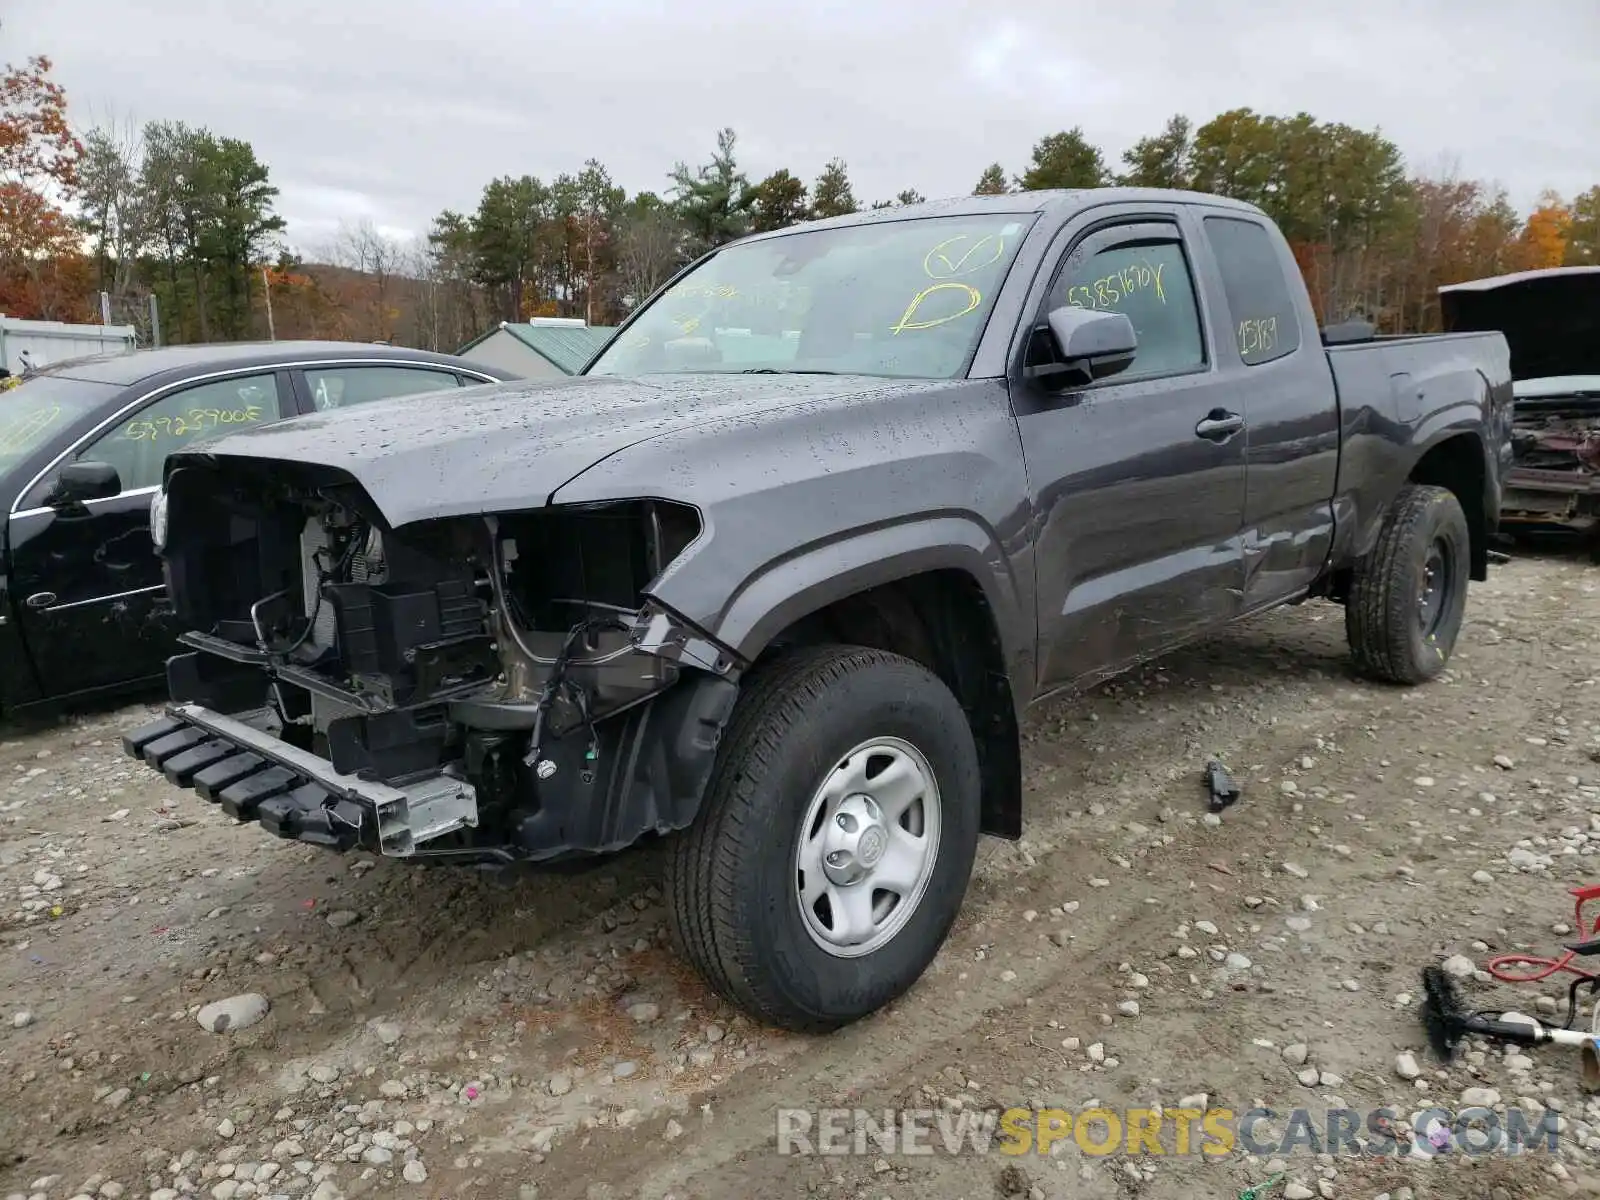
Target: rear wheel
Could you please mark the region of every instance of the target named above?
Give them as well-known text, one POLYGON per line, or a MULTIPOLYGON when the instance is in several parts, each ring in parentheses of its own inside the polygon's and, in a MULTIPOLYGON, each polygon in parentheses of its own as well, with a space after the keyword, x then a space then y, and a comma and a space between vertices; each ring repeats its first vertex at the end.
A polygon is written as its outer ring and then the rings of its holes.
POLYGON ((948 936, 967 889, 978 838, 980 785, 976 746, 964 712, 947 687, 924 666, 886 651, 828 646, 791 653, 753 672, 733 717, 696 824, 675 839, 667 869, 671 925, 678 948, 720 994, 767 1023, 798 1031, 825 1032, 866 1016, 903 994, 919 979, 948 936))
POLYGON ((1445 488, 1411 484, 1403 488, 1386 516, 1375 545, 1354 569, 1346 607, 1346 634, 1357 666, 1366 675, 1389 682, 1416 684, 1436 676, 1446 665, 1463 621, 1470 570, 1470 536, 1466 518, 1455 495, 1445 488))

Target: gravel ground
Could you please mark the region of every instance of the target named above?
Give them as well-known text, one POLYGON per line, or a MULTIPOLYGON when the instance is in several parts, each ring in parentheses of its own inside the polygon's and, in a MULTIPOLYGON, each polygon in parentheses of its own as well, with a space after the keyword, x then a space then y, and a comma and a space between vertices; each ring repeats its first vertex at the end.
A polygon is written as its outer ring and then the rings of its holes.
MULTIPOLYGON (((1026 840, 985 843, 961 923, 925 980, 892 1010, 826 1040, 757 1029, 709 995, 667 948, 655 850, 638 852, 586 873, 514 879, 333 856, 280 842, 163 783, 119 754, 117 735, 148 711, 139 706, 0 737, 0 1197, 460 1196, 534 1198, 677 1197, 1227 1197, 1284 1169, 1277 1196, 1493 1199, 1600 1193, 1600 1106, 1581 1094, 1575 1054, 1561 1047, 1512 1054, 1480 1045, 1446 1071, 1424 1051, 1415 996, 1421 966, 1460 955, 1459 971, 1511 949, 1557 947, 1600 832, 1600 573, 1574 556, 1517 559, 1474 588, 1452 671, 1421 690, 1380 688, 1349 676, 1339 609, 1318 603, 1264 617, 1029 720, 1026 840), (1169 1107, 1202 1099, 1236 1110, 1394 1106, 1399 1113, 1478 1102, 1560 1114, 1560 1151, 1471 1159, 1202 1156, 1092 1156, 1066 1141, 1052 1155, 778 1156, 776 1108, 1169 1107), (1199 776, 1209 754, 1221 754, 1245 789, 1241 803, 1209 818, 1199 776)), ((1484 1006, 1550 1009, 1556 992, 1467 981, 1484 1006)))

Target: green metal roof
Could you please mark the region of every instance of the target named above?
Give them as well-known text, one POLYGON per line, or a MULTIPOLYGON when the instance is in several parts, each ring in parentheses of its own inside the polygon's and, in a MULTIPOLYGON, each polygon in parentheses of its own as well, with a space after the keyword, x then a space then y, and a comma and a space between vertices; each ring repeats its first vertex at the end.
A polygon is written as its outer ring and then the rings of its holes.
MULTIPOLYGON (((590 360, 615 332, 615 327, 595 326, 549 326, 524 323, 503 322, 496 328, 504 330, 567 374, 574 374, 590 360)), ((491 330, 460 349, 457 354, 464 354, 498 330, 491 330)))

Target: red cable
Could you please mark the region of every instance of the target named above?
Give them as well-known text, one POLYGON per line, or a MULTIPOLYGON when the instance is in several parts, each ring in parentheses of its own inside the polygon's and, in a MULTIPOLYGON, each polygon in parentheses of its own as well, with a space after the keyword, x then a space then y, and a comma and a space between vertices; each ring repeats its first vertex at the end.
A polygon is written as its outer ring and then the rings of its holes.
MULTIPOLYGON (((1518 953, 1495 956, 1485 964, 1486 971, 1494 978, 1502 982, 1517 983, 1539 982, 1563 971, 1593 982, 1598 974, 1570 965, 1579 956, 1568 949, 1559 959, 1518 953), (1509 969, 1517 965, 1542 969, 1525 973, 1516 973, 1509 969)), ((1575 928, 1581 931, 1587 929, 1587 936, 1592 939, 1600 934, 1600 917, 1589 926, 1584 921, 1583 908, 1589 901, 1600 900, 1600 885, 1569 889, 1575 899, 1575 928)))
POLYGON ((1490 959, 1485 965, 1486 971, 1497 980, 1510 983, 1528 983, 1541 981, 1561 972, 1571 973, 1585 979, 1595 979, 1596 974, 1570 965, 1577 956, 1568 950, 1559 960, 1527 954, 1506 954, 1490 959), (1518 964, 1545 968, 1536 972, 1518 974, 1506 969, 1518 964))

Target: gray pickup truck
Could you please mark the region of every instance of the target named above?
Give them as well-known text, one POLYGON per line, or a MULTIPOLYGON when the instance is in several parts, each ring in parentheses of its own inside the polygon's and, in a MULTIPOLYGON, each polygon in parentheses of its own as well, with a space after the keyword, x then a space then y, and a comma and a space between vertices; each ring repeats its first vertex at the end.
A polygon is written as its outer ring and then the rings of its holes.
POLYGON ((643 305, 578 377, 465 389, 431 419, 417 399, 299 417, 176 453, 150 513, 186 650, 170 660, 168 715, 125 735, 125 750, 230 814, 290 840, 426 863, 530 865, 604 855, 664 835, 674 942, 716 990, 761 1020, 796 1030, 826 1031, 867 1015, 909 990, 944 943, 964 899, 979 837, 1021 834, 1019 722, 1030 705, 1103 679, 1253 613, 1317 596, 1343 602, 1354 663, 1371 678, 1415 685, 1443 669, 1462 623, 1468 579, 1484 579, 1511 442, 1509 348, 1500 333, 1388 338, 1320 331, 1287 243, 1257 208, 1201 194, 1116 189, 977 197, 857 214, 740 240, 697 260, 643 305))

